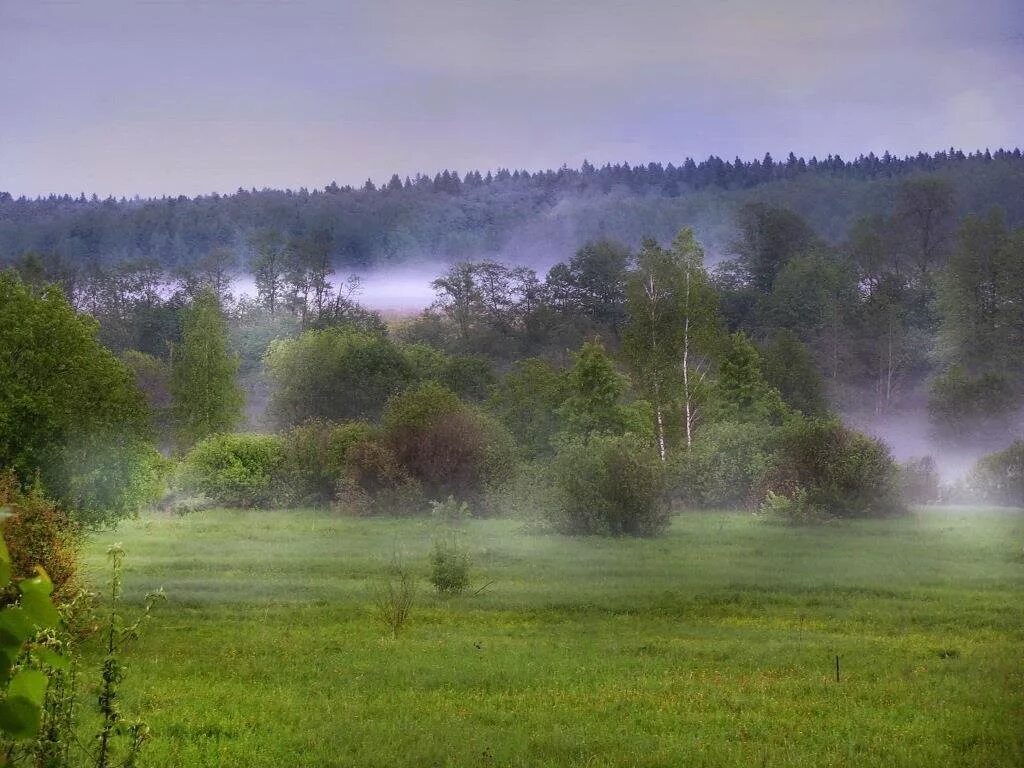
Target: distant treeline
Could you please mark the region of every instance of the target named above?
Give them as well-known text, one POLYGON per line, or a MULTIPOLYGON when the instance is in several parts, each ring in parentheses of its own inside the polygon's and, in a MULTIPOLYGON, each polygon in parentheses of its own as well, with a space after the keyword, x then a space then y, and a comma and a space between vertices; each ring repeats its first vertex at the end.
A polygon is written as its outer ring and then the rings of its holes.
POLYGON ((645 235, 668 240, 682 225, 692 225, 712 254, 727 250, 735 235, 735 213, 745 202, 760 201, 789 208, 804 217, 818 233, 833 242, 845 237, 854 220, 891 209, 901 176, 935 176, 952 186, 959 216, 1001 207, 1011 227, 1024 222, 1024 159, 1019 149, 967 153, 953 149, 904 157, 868 154, 849 161, 832 155, 824 159, 795 157, 729 161, 713 156, 701 162, 591 165, 542 171, 452 172, 401 177, 396 174, 379 188, 370 179, 360 188, 330 184, 323 189, 275 190, 239 189, 235 194, 131 199, 60 195, 31 199, 0 192, 0 261, 9 263, 30 253, 74 267, 145 260, 169 269, 189 267, 216 251, 225 252, 241 269, 249 266, 253 233, 270 228, 291 239, 314 239, 327 245, 331 263, 339 267, 370 266, 412 259, 453 260, 496 255, 512 261, 554 261, 593 238, 611 238, 637 246, 645 235))

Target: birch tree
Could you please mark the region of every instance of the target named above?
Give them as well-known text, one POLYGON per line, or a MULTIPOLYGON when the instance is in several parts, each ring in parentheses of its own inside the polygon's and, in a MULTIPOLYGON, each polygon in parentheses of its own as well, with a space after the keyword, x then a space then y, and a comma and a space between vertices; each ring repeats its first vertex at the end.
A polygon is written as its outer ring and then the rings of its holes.
POLYGON ((656 437, 660 456, 665 459, 670 444, 684 440, 687 447, 691 447, 707 393, 706 379, 712 352, 722 333, 716 295, 709 282, 703 261, 704 254, 691 228, 680 230, 669 251, 652 240, 645 240, 637 259, 637 268, 630 278, 627 290, 628 324, 625 335, 625 350, 640 386, 654 407, 656 437))

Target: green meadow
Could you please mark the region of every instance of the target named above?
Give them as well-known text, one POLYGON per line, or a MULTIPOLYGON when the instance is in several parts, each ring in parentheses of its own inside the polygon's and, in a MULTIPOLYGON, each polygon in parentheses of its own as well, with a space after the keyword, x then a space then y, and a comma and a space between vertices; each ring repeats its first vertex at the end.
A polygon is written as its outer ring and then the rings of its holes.
POLYGON ((575 538, 538 534, 511 520, 470 521, 460 534, 473 556, 473 588, 464 596, 441 600, 426 581, 434 524, 421 520, 360 519, 313 511, 207 511, 181 517, 149 516, 93 536, 87 548, 88 579, 98 589, 106 579, 105 549, 116 540, 127 550, 125 578, 129 613, 149 590, 163 588, 167 597, 126 657, 123 711, 147 721, 154 734, 143 755, 146 766, 924 766, 1022 766, 1024 757, 1024 512, 928 508, 900 520, 849 521, 804 528, 772 525, 740 513, 678 514, 667 536, 652 540, 575 538), (411 621, 395 640, 373 615, 373 588, 396 557, 422 577, 411 621))

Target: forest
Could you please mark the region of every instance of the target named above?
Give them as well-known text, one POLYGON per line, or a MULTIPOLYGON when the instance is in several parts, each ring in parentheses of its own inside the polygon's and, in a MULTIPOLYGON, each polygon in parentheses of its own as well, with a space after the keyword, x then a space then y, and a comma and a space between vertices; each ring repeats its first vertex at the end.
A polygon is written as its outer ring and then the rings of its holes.
POLYGON ((310 765, 328 763, 337 748, 355 765, 578 763, 552 721, 595 746, 611 765, 635 763, 649 729, 662 746, 654 765, 707 746, 719 764, 767 763, 783 747, 798 756, 786 764, 826 764, 851 753, 875 764, 903 731, 906 763, 1013 765, 1024 747, 1012 724, 1021 702, 1019 672, 1008 671, 1020 640, 1013 607, 1020 590, 1019 509, 1024 503, 1024 162, 1018 149, 880 158, 693 163, 394 178, 387 185, 149 200, 0 198, 0 507, 6 508, 0 581, 11 582, 0 610, 5 760, 14 765, 223 765, 279 765, 307 749, 310 765), (430 307, 387 315, 361 303, 358 280, 343 276, 356 265, 395 266, 418 258, 438 266, 430 307), (791 735, 801 707, 827 705, 833 658, 837 687, 846 673, 858 699, 834 728, 860 721, 870 736, 843 748, 816 732, 791 735), (931 452, 900 455, 859 421, 924 417, 931 452), (290 720, 312 695, 342 713, 352 732, 341 748, 326 719, 290 720), (921 697, 916 715, 876 718, 893 697, 921 697), (112 535, 130 543, 111 546, 107 597, 90 594, 112 535), (607 741, 625 700, 634 726, 607 741), (971 455, 969 464, 951 472, 944 453, 971 455), (173 618, 161 619, 158 587, 166 587, 173 618), (795 714, 775 718, 767 690, 795 714), (239 680, 264 697, 256 710, 239 680))

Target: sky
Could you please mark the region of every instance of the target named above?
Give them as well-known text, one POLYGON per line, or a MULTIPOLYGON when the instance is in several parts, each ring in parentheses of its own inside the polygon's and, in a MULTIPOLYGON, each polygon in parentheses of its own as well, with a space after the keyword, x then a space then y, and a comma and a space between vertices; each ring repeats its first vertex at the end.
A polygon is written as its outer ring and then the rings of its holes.
POLYGON ((252 0, 0 1, 0 190, 32 196, 54 192, 148 196, 229 192, 241 187, 319 187, 445 169, 547 168, 591 162, 680 162, 683 158, 783 156, 932 151, 953 146, 967 149, 1024 145, 1024 0, 677 0, 670 2, 587 0, 370 0, 252 0))

